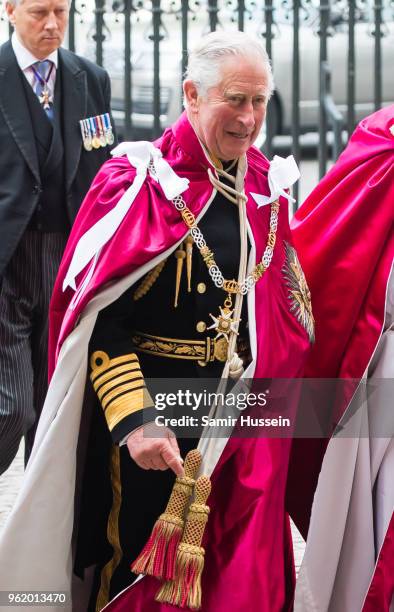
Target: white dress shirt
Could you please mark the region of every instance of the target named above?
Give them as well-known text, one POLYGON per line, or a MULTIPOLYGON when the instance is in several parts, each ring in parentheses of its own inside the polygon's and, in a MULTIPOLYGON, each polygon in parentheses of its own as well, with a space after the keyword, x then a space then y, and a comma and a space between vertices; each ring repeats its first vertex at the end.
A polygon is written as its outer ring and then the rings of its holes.
MULTIPOLYGON (((23 45, 20 41, 15 31, 14 31, 11 38, 12 45, 16 58, 18 64, 32 88, 34 89, 37 83, 37 79, 31 65, 41 60, 37 58, 27 49, 23 45)), ((43 59, 46 59, 52 61, 54 65, 47 84, 50 96, 54 96, 56 77, 56 72, 58 65, 58 51, 57 49, 43 59)))

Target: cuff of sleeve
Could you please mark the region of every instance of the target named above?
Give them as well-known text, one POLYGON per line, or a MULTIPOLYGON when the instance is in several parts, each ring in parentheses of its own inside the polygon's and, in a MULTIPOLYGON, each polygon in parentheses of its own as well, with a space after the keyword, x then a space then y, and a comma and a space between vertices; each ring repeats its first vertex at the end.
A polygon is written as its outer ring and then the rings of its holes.
POLYGON ((96 351, 91 358, 91 366, 92 370, 90 376, 92 383, 103 408, 108 427, 115 442, 119 442, 126 434, 145 422, 147 417, 144 413, 149 410, 155 412, 154 403, 146 387, 141 371, 138 358, 135 353, 120 356, 110 359, 106 352, 96 351))
POLYGON ((157 412, 155 407, 146 408, 125 418, 110 432, 114 443, 120 445, 120 446, 126 444, 128 436, 134 431, 144 425, 150 422, 154 422, 157 412))

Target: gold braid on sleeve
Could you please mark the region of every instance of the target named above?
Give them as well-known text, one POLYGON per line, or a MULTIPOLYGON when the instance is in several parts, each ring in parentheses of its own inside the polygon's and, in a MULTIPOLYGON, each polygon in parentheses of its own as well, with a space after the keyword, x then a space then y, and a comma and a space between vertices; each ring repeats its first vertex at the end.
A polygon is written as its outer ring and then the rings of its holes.
POLYGON ((146 387, 137 355, 133 353, 119 356, 111 359, 105 351, 97 351, 92 354, 90 362, 91 368, 90 378, 104 412, 108 427, 110 431, 127 416, 154 404, 146 387))

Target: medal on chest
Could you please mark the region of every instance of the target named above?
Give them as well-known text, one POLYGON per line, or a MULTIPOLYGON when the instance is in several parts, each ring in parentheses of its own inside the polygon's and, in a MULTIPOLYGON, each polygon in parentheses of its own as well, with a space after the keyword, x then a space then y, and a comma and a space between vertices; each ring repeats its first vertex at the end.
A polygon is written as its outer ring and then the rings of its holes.
POLYGON ((105 148, 107 145, 111 146, 114 142, 114 137, 109 114, 105 113, 106 114, 94 116, 80 120, 80 128, 82 137, 83 145, 86 151, 91 151, 95 149, 105 148))
POLYGON ((42 89, 41 94, 36 90, 40 104, 43 106, 44 110, 49 110, 53 101, 53 97, 49 90, 48 83, 52 73, 54 65, 53 62, 49 62, 47 59, 47 63, 51 63, 47 74, 44 76, 36 69, 34 65, 31 66, 38 84, 42 89))
POLYGON ((54 103, 53 102, 53 96, 51 96, 49 91, 48 89, 44 89, 42 93, 39 97, 39 100, 45 110, 50 108, 50 104, 54 103))

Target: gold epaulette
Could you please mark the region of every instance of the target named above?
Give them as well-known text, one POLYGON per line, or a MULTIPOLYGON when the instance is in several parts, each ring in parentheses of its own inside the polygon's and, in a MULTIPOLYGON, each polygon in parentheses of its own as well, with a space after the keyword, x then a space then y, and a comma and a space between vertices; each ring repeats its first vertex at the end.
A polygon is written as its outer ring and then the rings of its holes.
POLYGON ((116 357, 111 359, 105 351, 95 351, 91 357, 90 364, 92 370, 90 376, 91 381, 103 408, 110 432, 126 417, 146 407, 154 405, 148 391, 147 391, 137 355, 133 353, 116 357))

